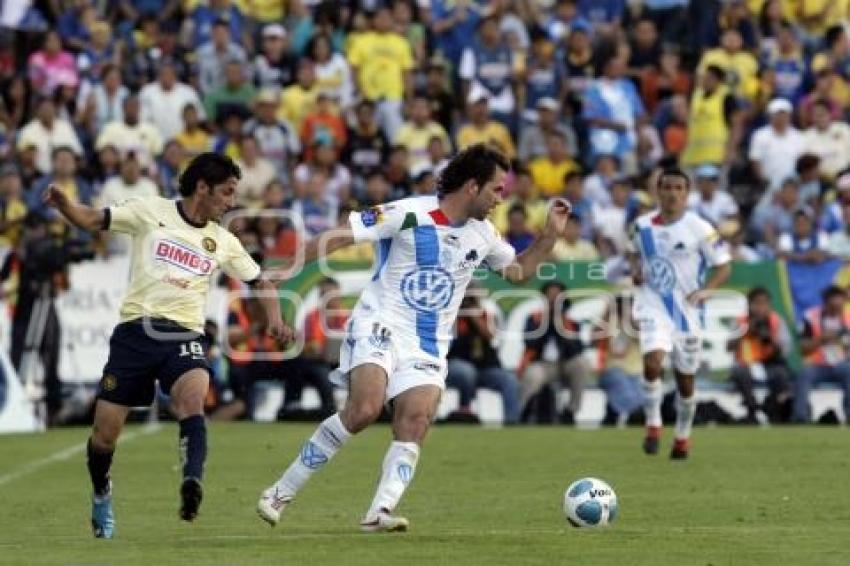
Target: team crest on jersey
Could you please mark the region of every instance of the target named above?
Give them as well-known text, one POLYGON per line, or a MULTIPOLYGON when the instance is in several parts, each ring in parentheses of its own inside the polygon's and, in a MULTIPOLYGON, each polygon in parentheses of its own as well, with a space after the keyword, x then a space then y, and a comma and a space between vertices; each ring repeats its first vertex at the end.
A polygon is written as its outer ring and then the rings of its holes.
POLYGON ((217 244, 212 238, 206 237, 202 241, 202 247, 209 253, 214 253, 217 248, 217 244))
POLYGON ((371 207, 364 210, 360 212, 361 221, 366 228, 371 227, 376 225, 382 221, 382 212, 379 208, 375 207, 371 207))
POLYGON ((385 327, 382 327, 378 322, 373 324, 372 332, 368 340, 371 345, 381 350, 388 350, 391 343, 391 331, 385 327))
POLYGON ((407 304, 416 311, 433 313, 435 310, 445 308, 451 300, 454 290, 454 282, 449 272, 440 267, 432 266, 417 269, 409 272, 402 278, 401 287, 402 296, 407 304))
POLYGON ((215 268, 215 264, 213 260, 193 249, 177 242, 170 240, 163 239, 156 242, 154 246, 154 260, 171 265, 198 276, 208 276, 215 268))
POLYGON ((668 293, 674 289, 676 281, 675 271, 672 263, 666 258, 655 256, 650 259, 649 264, 649 275, 648 280, 650 287, 660 293, 668 293))
POLYGON ((107 374, 102 378, 101 385, 101 389, 107 392, 115 390, 117 386, 117 377, 111 374, 107 374))

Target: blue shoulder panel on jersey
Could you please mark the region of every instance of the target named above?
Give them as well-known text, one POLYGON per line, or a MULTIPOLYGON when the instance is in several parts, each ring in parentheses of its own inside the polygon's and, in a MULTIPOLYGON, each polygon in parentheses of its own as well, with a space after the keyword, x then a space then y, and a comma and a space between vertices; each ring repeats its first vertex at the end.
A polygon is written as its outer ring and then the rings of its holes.
POLYGON ((384 238, 378 241, 378 254, 377 267, 372 279, 372 281, 378 280, 387 261, 392 243, 392 238, 384 238))
MULTIPOLYGON (((435 226, 431 225, 413 227, 414 235, 415 257, 418 268, 439 267, 439 240, 435 226)), ((420 342, 420 346, 422 350, 434 356, 439 356, 436 334, 439 314, 436 309, 428 311, 416 310, 416 332, 420 342)))
MULTIPOLYGON (((689 331, 689 327, 687 319, 678 307, 671 293, 667 292, 663 293, 659 292, 665 305, 667 311, 676 326, 685 332, 689 331)), ((657 255, 651 227, 638 227, 641 246, 648 262, 651 263, 651 259, 657 255)))

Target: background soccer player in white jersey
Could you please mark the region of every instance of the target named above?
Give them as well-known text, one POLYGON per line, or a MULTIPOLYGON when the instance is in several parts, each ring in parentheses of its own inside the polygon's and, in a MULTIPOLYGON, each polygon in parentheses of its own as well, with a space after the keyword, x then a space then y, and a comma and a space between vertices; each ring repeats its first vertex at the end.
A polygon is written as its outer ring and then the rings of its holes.
POLYGON ((92 527, 96 538, 113 538, 115 525, 109 470, 118 437, 131 407, 151 405, 156 383, 171 397, 171 407, 179 420, 183 475, 180 516, 189 522, 196 517, 202 498, 201 478, 206 454, 206 432, 203 411, 209 380, 203 334, 204 308, 211 278, 217 267, 265 292, 260 296, 268 316, 268 333, 284 341, 291 338, 291 330, 283 324, 273 284, 261 277, 260 269, 235 236, 218 224, 222 216, 235 205, 235 188, 240 175, 239 168, 227 157, 207 152, 195 158, 180 178, 182 200, 176 201, 155 197, 132 199, 103 210, 71 202, 59 188, 50 186, 44 196, 45 202, 57 208, 67 220, 86 231, 108 230, 132 235, 132 262, 130 286, 121 308, 121 322, 111 335, 109 356, 99 388, 92 433, 88 442, 88 468, 93 486, 92 527))
POLYGON ((690 178, 680 169, 668 168, 659 176, 657 191, 659 210, 639 217, 633 227, 631 262, 636 284, 641 285, 636 293, 633 316, 638 322, 641 350, 644 356, 646 435, 643 446, 647 454, 657 454, 662 424, 661 415, 663 362, 665 355, 670 354, 678 389, 676 405, 677 412, 674 443, 670 456, 675 459, 684 459, 688 457, 689 441, 695 409, 694 376, 700 364, 701 344, 700 333, 703 327, 703 304, 708 292, 725 282, 730 273, 730 254, 713 227, 693 212, 687 211, 687 199, 690 187, 690 178), (707 269, 712 267, 713 272, 706 282, 707 269))
POLYGON ((484 263, 515 283, 533 276, 539 264, 547 257, 557 237, 564 232, 570 206, 561 200, 551 208, 544 233, 519 258, 485 217, 502 199, 509 164, 501 155, 479 144, 462 151, 447 165, 440 178, 439 195, 405 199, 351 214, 348 226, 324 242, 313 241, 307 244, 305 262, 325 254, 360 240, 374 242, 379 250, 374 277, 362 294, 352 314, 341 350, 340 372, 348 380, 349 394, 344 408, 319 426, 281 478, 262 493, 257 512, 273 526, 279 521, 281 512, 315 471, 321 469, 348 440, 376 420, 387 400, 391 403, 393 440, 386 454, 377 491, 361 526, 365 532, 407 530, 408 520, 391 515, 413 477, 422 444, 434 416, 444 385, 447 352, 461 300, 476 268, 484 263))

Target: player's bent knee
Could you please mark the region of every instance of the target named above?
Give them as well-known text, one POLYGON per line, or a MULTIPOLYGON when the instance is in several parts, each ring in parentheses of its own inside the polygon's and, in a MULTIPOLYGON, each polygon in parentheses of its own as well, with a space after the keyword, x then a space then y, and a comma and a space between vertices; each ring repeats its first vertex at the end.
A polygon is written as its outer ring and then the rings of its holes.
POLYGON ((121 431, 121 427, 112 423, 101 423, 95 422, 92 429, 91 439, 94 447, 101 451, 114 451, 121 431))
POLYGON ((340 414, 343 424, 350 433, 355 434, 363 430, 376 420, 381 415, 382 406, 380 403, 366 402, 360 402, 355 404, 347 405, 340 414))
POLYGON ((172 400, 172 409, 178 418, 183 419, 191 416, 204 414, 204 406, 205 396, 199 394, 191 393, 172 400))
POLYGON ((647 355, 644 359, 644 374, 646 379, 652 381, 660 378, 663 373, 663 362, 661 356, 647 355))
POLYGON ((432 419, 428 413, 423 411, 421 412, 417 411, 400 417, 395 424, 394 429, 394 433, 396 440, 404 442, 414 442, 421 443, 426 436, 430 427, 432 419))

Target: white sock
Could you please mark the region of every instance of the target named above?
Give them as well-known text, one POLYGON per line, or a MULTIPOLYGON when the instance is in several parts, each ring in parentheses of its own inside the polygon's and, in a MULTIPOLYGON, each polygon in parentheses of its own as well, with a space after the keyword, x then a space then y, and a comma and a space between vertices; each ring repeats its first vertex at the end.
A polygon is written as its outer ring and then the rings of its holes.
POLYGON ((696 399, 694 395, 688 398, 682 398, 678 392, 676 398, 676 409, 677 413, 675 427, 674 439, 682 440, 690 438, 695 413, 696 403, 696 399))
POLYGON ((643 380, 643 387, 645 396, 644 405, 644 409, 646 421, 646 426, 651 427, 662 427, 661 407, 663 394, 662 380, 660 378, 653 381, 643 380))
POLYGON ((415 470, 419 455, 419 446, 413 442, 406 442, 392 441, 384 459, 381 478, 375 496, 366 517, 373 517, 382 509, 392 512, 398 503, 407 487, 412 480, 415 470))
POLYGON ((321 423, 308 441, 303 444, 299 454, 277 482, 274 487, 281 493, 294 496, 314 473, 323 467, 352 436, 342 423, 338 412, 321 423))

